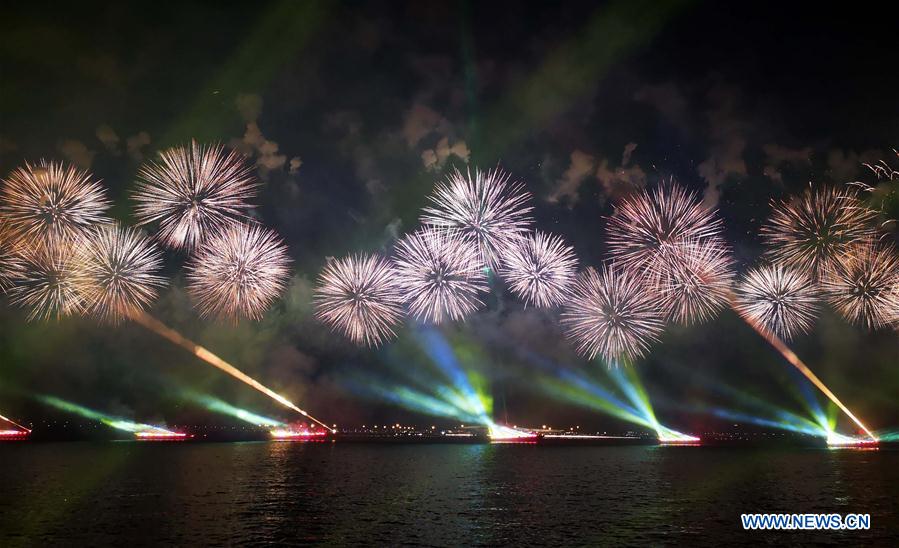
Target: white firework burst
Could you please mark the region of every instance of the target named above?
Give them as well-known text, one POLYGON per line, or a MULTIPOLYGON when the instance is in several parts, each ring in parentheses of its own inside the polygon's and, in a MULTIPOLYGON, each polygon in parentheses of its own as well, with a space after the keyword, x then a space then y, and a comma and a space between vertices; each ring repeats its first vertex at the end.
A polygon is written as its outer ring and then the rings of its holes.
POLYGON ((395 336, 393 328, 402 318, 404 298, 392 264, 382 256, 361 254, 328 261, 319 278, 319 283, 315 293, 316 317, 357 344, 376 346, 395 336))
POLYGON ((896 322, 899 317, 899 259, 893 246, 874 240, 870 240, 852 247, 848 257, 822 279, 823 292, 827 301, 849 321, 872 328, 879 328, 896 322))
POLYGON ((162 254, 149 240, 132 228, 124 228, 117 225, 109 225, 99 228, 80 240, 76 248, 76 265, 79 282, 84 300, 84 313, 100 319, 117 323, 144 309, 157 297, 158 291, 165 283, 165 279, 157 274, 162 266, 162 254))
POLYGON ((464 174, 457 170, 448 177, 447 181, 438 184, 430 198, 433 205, 425 208, 421 220, 424 225, 440 229, 455 230, 476 242, 481 262, 494 270, 498 268, 501 258, 509 253, 528 232, 533 223, 531 215, 530 195, 520 183, 509 183, 509 175, 497 169, 485 172, 476 169, 473 178, 470 173, 464 174))
POLYGON ((159 239, 166 245, 175 249, 195 250, 209 235, 220 233, 246 220, 248 210, 252 207, 249 201, 257 194, 258 184, 252 173, 252 168, 241 154, 218 145, 200 145, 193 141, 189 147, 179 147, 162 151, 157 161, 145 164, 139 171, 137 189, 133 196, 140 225, 159 222, 159 239))
POLYGON ((574 342, 579 353, 591 359, 599 355, 611 365, 643 356, 653 341, 657 341, 664 327, 663 317, 657 306, 652 292, 646 291, 641 278, 623 270, 618 270, 607 266, 598 271, 592 268, 586 269, 578 278, 573 294, 566 304, 561 321, 568 335, 574 342))
POLYGON ((503 264, 500 271, 513 293, 530 305, 538 307, 552 307, 560 305, 570 293, 571 287, 576 278, 577 258, 572 247, 566 245, 561 237, 537 231, 519 241, 503 259, 503 264))
POLYGON ((52 245, 41 244, 33 246, 20 246, 15 249, 8 264, 8 269, 11 285, 8 291, 10 302, 26 309, 28 320, 47 320, 81 312, 84 308, 84 302, 75 265, 75 242, 65 242, 52 245))
POLYGON ((258 320, 286 287, 290 260, 286 248, 274 232, 256 225, 233 225, 222 232, 211 236, 193 256, 187 266, 188 290, 202 316, 235 320, 244 317, 258 320))
POLYGON ((812 278, 804 272, 776 264, 762 266, 748 272, 741 284, 739 284, 735 298, 735 308, 742 317, 753 324, 772 332, 780 337, 788 340, 797 334, 808 332, 812 326, 818 311, 819 292, 812 278))
POLYGON ((110 203, 100 182, 93 179, 88 172, 61 163, 41 161, 38 165, 26 164, 13 171, 3 183, 0 208, 11 237, 29 246, 47 245, 51 246, 61 242, 71 242, 83 235, 94 226, 108 221, 105 215, 110 203))
POLYGON ((700 323, 710 320, 722 309, 728 305, 734 276, 730 252, 722 240, 714 238, 701 242, 688 242, 671 249, 674 253, 665 253, 662 260, 657 264, 658 270, 650 273, 646 280, 655 287, 661 298, 661 305, 671 319, 682 324, 700 323))
POLYGON ((404 238, 397 245, 395 263, 397 280, 402 288, 411 314, 418 319, 438 324, 446 320, 460 320, 483 305, 478 296, 479 292, 487 290, 486 276, 475 244, 456 231, 428 229, 422 229, 404 238))

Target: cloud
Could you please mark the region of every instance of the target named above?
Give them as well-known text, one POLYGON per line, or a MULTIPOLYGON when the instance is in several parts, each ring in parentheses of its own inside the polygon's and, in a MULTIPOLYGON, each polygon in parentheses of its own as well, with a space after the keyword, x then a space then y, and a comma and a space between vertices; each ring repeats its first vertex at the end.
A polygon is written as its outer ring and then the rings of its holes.
POLYGON ((437 144, 436 149, 427 149, 422 152, 421 157, 425 168, 436 171, 443 167, 450 156, 455 156, 467 163, 469 159, 470 152, 464 140, 457 141, 450 147, 448 137, 443 137, 437 144))
POLYGON ((294 156, 296 157, 291 158, 289 162, 289 174, 294 175, 298 172, 302 164, 302 159, 298 156, 294 156))
POLYGON ((808 147, 797 149, 793 149, 775 144, 766 144, 762 147, 765 154, 765 165, 763 169, 763 174, 770 179, 779 183, 783 183, 783 175, 780 168, 787 166, 792 166, 811 165, 812 148, 808 147))
POLYGON ((446 134, 448 123, 445 118, 429 107, 419 103, 415 103, 405 114, 401 132, 409 148, 413 148, 417 146, 421 140, 433 132, 443 129, 441 133, 446 134))
POLYGON ((712 89, 708 96, 713 105, 707 112, 708 130, 711 140, 708 157, 698 167, 697 172, 708 184, 703 201, 709 207, 717 206, 720 195, 720 186, 730 177, 745 177, 748 173, 747 166, 743 156, 747 143, 744 136, 745 124, 736 114, 737 92, 725 87, 719 86, 712 89))
POLYGON ((262 98, 256 94, 239 94, 235 100, 236 107, 246 123, 246 128, 243 137, 231 140, 231 146, 249 157, 255 157, 257 167, 263 179, 267 179, 270 172, 283 168, 287 162, 286 155, 280 154, 278 143, 266 138, 259 127, 257 121, 261 113, 263 104, 262 98))
POLYGON ((83 142, 72 139, 66 139, 59 144, 58 148, 65 158, 76 165, 84 169, 90 169, 96 152, 89 149, 83 142))
POLYGON ((857 181, 863 169, 866 169, 863 164, 873 164, 885 157, 882 151, 874 149, 870 150, 866 150, 860 153, 851 150, 833 149, 828 152, 827 163, 828 167, 827 172, 830 178, 834 182, 843 183, 857 181))
POLYGON ((120 141, 118 134, 108 125, 104 124, 96 128, 95 133, 98 139, 105 147, 108 151, 116 155, 120 153, 118 146, 120 141))
POLYGON ((553 189, 547 197, 547 201, 554 204, 558 203, 567 202, 571 207, 579 200, 579 189, 584 180, 594 173, 595 160, 593 156, 580 150, 574 150, 570 155, 570 163, 568 169, 563 173, 561 178, 557 180, 553 189))
POLYGON ((629 166, 633 152, 637 148, 637 143, 628 143, 623 151, 621 164, 618 168, 610 169, 608 159, 603 159, 597 169, 596 176, 604 190, 605 199, 616 199, 646 186, 646 172, 638 165, 629 166))
POLYGON ((150 144, 151 141, 150 136, 145 130, 131 136, 126 139, 126 146, 127 154, 133 159, 138 162, 142 161, 144 157, 142 150, 142 148, 150 144))

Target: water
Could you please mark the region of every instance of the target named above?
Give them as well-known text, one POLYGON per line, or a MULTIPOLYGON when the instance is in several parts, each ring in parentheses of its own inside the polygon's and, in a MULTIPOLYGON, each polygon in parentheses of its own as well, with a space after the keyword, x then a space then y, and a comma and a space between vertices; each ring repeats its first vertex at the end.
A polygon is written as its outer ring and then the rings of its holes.
POLYGON ((100 545, 117 544, 239 545, 248 543, 400 545, 603 544, 651 545, 685 543, 700 545, 819 542, 895 544, 899 530, 899 451, 688 447, 555 447, 516 445, 436 445, 253 443, 121 443, 11 443, 0 445, 0 545, 100 545), (870 512, 873 529, 861 532, 742 532, 739 523, 740 512, 870 512))

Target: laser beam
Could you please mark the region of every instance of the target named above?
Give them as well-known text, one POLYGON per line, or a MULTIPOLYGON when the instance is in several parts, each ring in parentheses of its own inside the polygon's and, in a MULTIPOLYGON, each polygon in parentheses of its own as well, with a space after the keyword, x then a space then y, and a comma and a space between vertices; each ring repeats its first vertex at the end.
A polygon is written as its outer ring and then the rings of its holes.
POLYGON ((0 415, 0 419, 9 423, 17 427, 18 428, 30 433, 32 430, 23 426, 8 418, 2 415, 0 415))
POLYGON ((135 322, 163 338, 185 349, 204 361, 268 396, 284 406, 293 410, 328 430, 333 432, 333 429, 284 397, 275 392, 241 371, 204 347, 195 343, 150 315, 143 311, 130 315, 135 322))

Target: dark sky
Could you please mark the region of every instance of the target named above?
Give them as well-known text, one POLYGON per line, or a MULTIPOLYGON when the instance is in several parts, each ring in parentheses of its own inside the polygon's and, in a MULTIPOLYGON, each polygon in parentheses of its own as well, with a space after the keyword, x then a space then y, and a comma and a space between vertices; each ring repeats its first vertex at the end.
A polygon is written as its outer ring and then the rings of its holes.
MULTIPOLYGON (((195 139, 228 143, 248 153, 265 185, 254 214, 281 234, 290 246, 295 272, 290 289, 262 322, 231 326, 200 321, 183 291, 182 256, 169 252, 166 269, 173 281, 152 312, 322 417, 341 423, 432 420, 358 393, 366 385, 410 386, 409 369, 433 373, 412 329, 402 329, 399 341, 378 351, 358 350, 331 335, 311 318, 311 287, 327 256, 387 249, 397 236, 416 228, 418 212, 435 182, 451 167, 504 167, 533 193, 539 227, 564 234, 585 264, 597 264, 604 258, 603 222, 615 197, 673 176, 719 207, 742 270, 759 258, 758 228, 768 214, 770 202, 816 183, 874 180, 861 163, 891 157, 899 126, 895 18, 861 2, 835 7, 781 3, 543 2, 286 2, 117 4, 17 2, 5 5, 0 26, 0 170, 4 176, 27 159, 66 159, 88 168, 105 181, 115 201, 114 217, 131 222, 130 195, 138 165, 161 149, 195 139)), ((0 307, 0 411, 33 420, 59 415, 36 404, 30 395, 49 394, 142 420, 205 423, 228 422, 177 398, 178 388, 191 387, 268 415, 281 413, 268 400, 134 326, 102 327, 82 318, 31 325, 5 302, 0 307)), ((708 326, 672 328, 637 367, 661 419, 695 430, 720 423, 689 408, 735 404, 713 387, 738 388, 774 405, 801 412, 795 392, 805 386, 770 349, 729 311, 708 326)), ((553 314, 525 310, 497 284, 486 309, 463 324, 442 328, 469 368, 484 378, 501 419, 530 424, 578 424, 621 429, 623 424, 546 392, 526 355, 536 354, 559 366, 602 376, 602 364, 579 361, 562 338, 553 314)), ((795 341, 794 347, 851 407, 878 429, 899 426, 899 335, 889 331, 869 333, 825 310, 814 332, 795 341)), ((888 214, 899 216, 895 200, 887 201, 888 214)))

